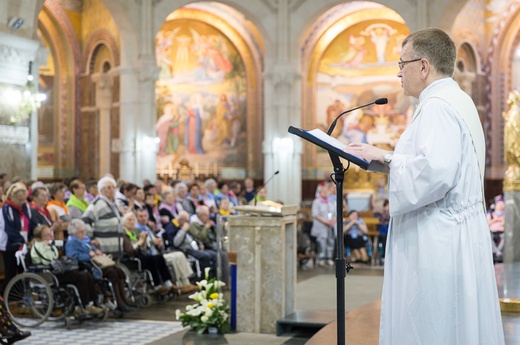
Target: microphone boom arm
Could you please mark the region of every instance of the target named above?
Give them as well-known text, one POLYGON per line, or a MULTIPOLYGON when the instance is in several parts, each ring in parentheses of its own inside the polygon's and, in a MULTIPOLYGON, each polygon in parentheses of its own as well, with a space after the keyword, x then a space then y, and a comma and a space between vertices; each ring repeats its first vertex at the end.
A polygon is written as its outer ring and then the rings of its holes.
POLYGON ((370 103, 359 106, 345 111, 340 113, 331 124, 327 132, 327 135, 331 135, 336 125, 339 118, 344 115, 355 110, 365 107, 375 104, 381 105, 389 103, 387 98, 380 98, 370 103))

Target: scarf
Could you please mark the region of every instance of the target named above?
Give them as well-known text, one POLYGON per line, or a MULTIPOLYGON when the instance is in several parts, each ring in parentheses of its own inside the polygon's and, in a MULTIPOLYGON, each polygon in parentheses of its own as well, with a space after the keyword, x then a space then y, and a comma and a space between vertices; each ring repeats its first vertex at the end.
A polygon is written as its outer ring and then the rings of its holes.
POLYGON ((21 231, 29 232, 29 225, 30 221, 26 214, 23 211, 23 204, 20 206, 15 205, 11 200, 7 199, 6 204, 8 205, 19 212, 20 219, 21 225, 21 231))
POLYGON ((68 209, 65 203, 63 202, 59 202, 53 199, 49 201, 48 201, 47 205, 54 205, 63 209, 65 213, 66 214, 68 215, 69 214, 68 209))
POLYGON ((70 198, 66 205, 67 207, 71 207, 71 206, 75 207, 81 211, 83 213, 84 213, 88 206, 88 203, 83 199, 79 199, 73 194, 71 194, 70 198))
POLYGON ((163 202, 163 203, 160 204, 159 209, 159 210, 164 209, 171 213, 173 217, 177 216, 178 212, 176 205, 176 203, 172 204, 174 205, 169 205, 163 202))
POLYGON ((42 215, 46 220, 47 221, 47 225, 50 226, 52 225, 51 218, 50 214, 47 208, 45 206, 43 209, 41 208, 37 205, 33 203, 34 207, 38 213, 42 215))
POLYGON ((137 236, 133 231, 129 231, 126 227, 124 228, 126 233, 133 244, 137 243, 137 236))

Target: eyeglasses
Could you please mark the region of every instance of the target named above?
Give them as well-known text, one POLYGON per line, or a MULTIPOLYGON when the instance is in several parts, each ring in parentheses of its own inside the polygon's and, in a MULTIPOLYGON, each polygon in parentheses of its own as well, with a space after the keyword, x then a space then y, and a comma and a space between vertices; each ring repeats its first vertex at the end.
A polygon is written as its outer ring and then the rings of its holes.
POLYGON ((399 61, 398 64, 400 70, 402 70, 405 64, 418 61, 422 60, 422 58, 416 58, 418 59, 414 59, 405 61, 399 61))

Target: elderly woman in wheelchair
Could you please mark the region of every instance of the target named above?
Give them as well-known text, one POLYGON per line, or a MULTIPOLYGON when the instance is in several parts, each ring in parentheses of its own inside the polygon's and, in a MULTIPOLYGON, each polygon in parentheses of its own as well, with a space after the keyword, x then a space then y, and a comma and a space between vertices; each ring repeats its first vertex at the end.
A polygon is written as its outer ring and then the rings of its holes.
MULTIPOLYGON (((103 253, 95 246, 91 244, 90 240, 86 235, 85 223, 80 219, 75 219, 70 222, 68 229, 69 236, 65 247, 67 255, 73 257, 90 270, 95 268, 90 259, 103 253)), ((121 312, 128 312, 136 310, 126 299, 125 286, 126 275, 120 267, 114 265, 102 268, 102 275, 107 278, 111 282, 117 305, 117 310, 121 312)))
MULTIPOLYGON (((64 286, 68 284, 74 285, 78 291, 82 306, 76 309, 74 316, 77 318, 89 318, 89 316, 98 316, 106 312, 106 310, 95 305, 97 298, 97 293, 95 279, 90 272, 78 270, 74 270, 59 274, 54 274, 60 286, 64 286)), ((33 264, 38 265, 50 265, 52 261, 58 259, 59 255, 59 251, 52 243, 53 239, 53 235, 48 226, 37 226, 34 231, 34 237, 30 251, 30 257, 33 264)))

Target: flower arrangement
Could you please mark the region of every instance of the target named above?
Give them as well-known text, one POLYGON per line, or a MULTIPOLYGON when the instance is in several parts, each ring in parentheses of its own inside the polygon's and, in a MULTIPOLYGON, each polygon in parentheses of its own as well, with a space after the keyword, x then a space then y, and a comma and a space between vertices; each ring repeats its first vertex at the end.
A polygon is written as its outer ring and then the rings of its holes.
POLYGON ((231 332, 231 328, 229 322, 229 307, 223 297, 219 289, 226 284, 214 278, 208 280, 209 269, 205 269, 205 279, 196 283, 199 287, 199 291, 187 297, 194 300, 197 303, 186 306, 186 312, 182 313, 178 308, 176 311, 176 319, 181 321, 183 326, 189 326, 200 334, 204 333, 210 328, 214 327, 222 334, 231 332))

